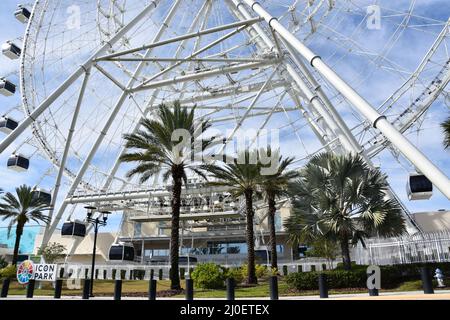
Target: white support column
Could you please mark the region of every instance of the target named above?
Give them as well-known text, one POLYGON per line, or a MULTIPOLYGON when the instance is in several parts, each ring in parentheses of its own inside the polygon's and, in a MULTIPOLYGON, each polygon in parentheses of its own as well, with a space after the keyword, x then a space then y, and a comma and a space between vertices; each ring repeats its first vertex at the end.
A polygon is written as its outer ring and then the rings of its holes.
MULTIPOLYGON (((51 209, 48 215, 50 223, 53 216, 55 204, 58 196, 65 167, 70 147, 78 118, 79 113, 80 109, 84 96, 85 91, 89 78, 90 72, 90 68, 86 72, 80 91, 78 99, 77 104, 74 111, 65 146, 60 164, 60 168, 56 179, 55 186, 52 196, 51 205, 50 203, 51 209)), ((48 224, 45 229, 44 234, 42 240, 41 246, 46 246, 51 236, 48 224)))
MULTIPOLYGON (((311 108, 311 112, 317 120, 311 119, 305 110, 301 109, 304 116, 308 120, 312 130, 328 151, 330 149, 330 145, 335 139, 340 138, 341 145, 345 148, 337 151, 344 151, 358 153, 363 157, 370 166, 372 166, 371 160, 367 155, 343 120, 332 105, 319 84, 298 56, 298 53, 284 39, 280 39, 284 46, 287 48, 291 58, 302 74, 305 79, 300 79, 303 83, 303 85, 313 89, 315 91, 310 90, 310 97, 314 97, 315 103, 311 108), (321 115, 316 113, 319 111, 315 108, 319 102, 324 105, 319 107, 322 114, 327 114, 325 123, 321 115), (338 137, 333 133, 337 131, 338 137), (316 121, 321 125, 317 126, 316 121), (331 132, 330 127, 335 131, 331 132)), ((420 231, 420 229, 410 216, 408 210, 401 202, 390 188, 387 193, 392 198, 397 199, 402 207, 408 222, 408 228, 420 231)), ((241 19, 248 19, 252 17, 239 0, 227 0, 231 5, 230 9, 233 10, 233 3, 242 16, 237 15, 241 19)), ((275 44, 266 36, 262 45, 273 48, 275 44)), ((289 72, 292 78, 299 77, 299 75, 288 63, 289 72)), ((266 34, 259 25, 254 25, 250 28, 261 34, 266 34)), ((299 101, 296 95, 290 94, 294 101, 299 101)), ((274 36, 273 28, 271 29, 274 36)))
POLYGON ((324 63, 320 57, 314 53, 293 35, 280 23, 272 16, 257 2, 253 0, 244 0, 245 3, 251 7, 253 11, 261 17, 286 41, 297 51, 315 68, 346 98, 355 106, 362 115, 370 121, 375 128, 379 129, 386 138, 422 173, 450 200, 450 181, 447 176, 424 155, 407 139, 399 132, 395 128, 384 116, 380 114, 363 98, 331 69, 324 63))
POLYGON ((133 27, 149 13, 152 9, 156 8, 160 0, 155 0, 145 7, 137 16, 121 29, 84 63, 69 76, 65 81, 38 106, 34 110, 30 115, 20 122, 17 128, 8 135, 0 144, 0 153, 4 151, 20 134, 24 132, 27 127, 31 124, 69 87, 87 70, 91 67, 96 58, 107 51, 114 44, 120 39, 133 27))
MULTIPOLYGON (((320 142, 324 140, 328 143, 322 144, 328 147, 330 141, 334 141, 336 135, 330 127, 336 128, 336 125, 333 125, 334 122, 330 116, 324 118, 322 114, 317 110, 314 109, 317 104, 309 103, 311 109, 311 113, 317 120, 322 129, 319 131, 326 132, 323 134, 317 135, 317 129, 318 125, 313 122, 309 122, 310 125, 313 131, 319 139, 320 142), (333 123, 329 123, 330 120, 333 123)), ((253 36, 260 41, 256 42, 262 49, 266 48, 266 50, 273 51, 277 47, 262 28, 257 24, 255 24, 250 27, 250 35, 252 29, 257 35, 253 36)), ((230 8, 237 17, 241 19, 247 19, 252 18, 250 14, 240 1, 236 0, 227 0, 230 8)), ((284 63, 287 70, 291 78, 295 81, 301 79, 296 71, 289 63, 284 63)), ((294 94, 290 93, 291 97, 294 101, 299 101, 294 94)), ((340 139, 343 139, 342 134, 340 139)))
MULTIPOLYGON (((299 100, 297 96, 293 93, 289 94, 293 99, 296 104, 297 104, 298 108, 302 114, 302 115, 308 122, 313 132, 321 143, 326 149, 327 150, 331 150, 329 143, 327 143, 328 138, 326 134, 322 128, 317 125, 316 120, 312 118, 312 117, 309 113, 304 107, 299 100)), ((293 90, 292 88, 291 91, 293 90)))
POLYGON ((337 130, 341 143, 344 139, 346 141, 342 143, 344 148, 349 152, 361 153, 363 157, 367 158, 366 160, 370 160, 362 153, 362 148, 356 140, 352 133, 336 110, 331 103, 319 84, 306 67, 303 63, 297 56, 296 52, 291 48, 289 44, 282 40, 289 52, 291 57, 296 65, 298 66, 301 72, 305 77, 307 81, 311 84, 314 89, 314 92, 311 92, 312 98, 316 99, 320 99, 320 101, 326 108, 327 114, 333 119, 332 124, 336 127, 332 130, 337 130))

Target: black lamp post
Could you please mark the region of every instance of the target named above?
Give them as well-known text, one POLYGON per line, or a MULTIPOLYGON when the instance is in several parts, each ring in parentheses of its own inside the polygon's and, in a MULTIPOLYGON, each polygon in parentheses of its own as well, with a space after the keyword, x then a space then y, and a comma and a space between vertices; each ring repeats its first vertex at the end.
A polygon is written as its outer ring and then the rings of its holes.
POLYGON ((94 212, 97 208, 91 206, 87 206, 84 208, 88 210, 87 215, 86 222, 91 223, 94 227, 94 241, 92 259, 91 275, 90 280, 91 278, 90 285, 90 291, 89 293, 90 297, 93 297, 93 289, 95 274, 95 264, 96 250, 96 246, 98 230, 99 226, 106 226, 108 217, 106 216, 112 212, 106 211, 102 211, 103 217, 101 221, 99 217, 95 218, 92 217, 94 212))

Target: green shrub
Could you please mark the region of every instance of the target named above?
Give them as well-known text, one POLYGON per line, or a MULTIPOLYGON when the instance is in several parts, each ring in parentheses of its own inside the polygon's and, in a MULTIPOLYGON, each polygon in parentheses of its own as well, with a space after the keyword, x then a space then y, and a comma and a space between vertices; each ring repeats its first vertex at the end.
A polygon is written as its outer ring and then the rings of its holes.
MULTIPOLYGON (((420 280, 420 267, 427 266, 433 273, 436 268, 440 268, 445 275, 450 275, 450 263, 437 263, 417 264, 409 264, 386 266, 381 266, 381 289, 388 289, 396 288, 406 282, 411 281, 420 280)), ((338 265, 336 269, 322 272, 327 275, 327 281, 329 289, 350 288, 366 288, 367 277, 366 272, 368 266, 362 265, 353 265, 350 271, 343 270, 342 265, 338 265)), ((318 290, 318 276, 319 272, 307 272, 305 273, 297 272, 289 274, 286 278, 288 285, 291 289, 302 290, 318 290)))
POLYGON ((225 277, 228 278, 233 278, 237 284, 241 283, 243 282, 245 277, 244 276, 241 268, 230 268, 225 271, 225 277))
MULTIPOLYGON (((366 286, 366 273, 359 271, 349 271, 338 270, 334 271, 326 271, 322 272, 327 276, 327 284, 330 289, 349 288, 362 288, 366 286)), ((295 273, 287 274, 286 281, 291 289, 302 290, 318 290, 318 277, 321 272, 310 272, 300 273, 295 273)))
POLYGON ((202 263, 197 265, 192 273, 191 278, 193 279, 195 286, 205 289, 219 289, 224 287, 224 282, 226 275, 223 268, 218 265, 214 263, 202 263))
MULTIPOLYGON (((269 271, 265 265, 263 265, 257 264, 256 266, 255 264, 255 270, 256 276, 259 280, 260 279, 267 277, 269 275, 269 271)), ((243 279, 248 277, 248 266, 247 264, 243 264, 241 267, 241 271, 243 279)))
POLYGON ((16 276, 17 270, 16 266, 12 265, 10 265, 1 269, 0 270, 0 278, 15 278, 16 276))
POLYGON ((255 268, 257 278, 260 279, 267 277, 269 273, 267 266, 263 265, 256 265, 255 268))
POLYGON ((314 272, 308 272, 302 273, 297 272, 295 273, 291 273, 286 276, 286 284, 287 282, 289 288, 291 289, 300 290, 308 290, 317 289, 318 274, 314 272))

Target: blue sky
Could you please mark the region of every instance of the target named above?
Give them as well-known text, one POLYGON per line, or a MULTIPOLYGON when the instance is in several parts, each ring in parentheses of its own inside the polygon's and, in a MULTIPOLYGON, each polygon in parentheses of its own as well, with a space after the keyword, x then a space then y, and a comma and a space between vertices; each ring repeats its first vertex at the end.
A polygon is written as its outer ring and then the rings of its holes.
MULTIPOLYGON (((443 137, 439 124, 450 114, 449 109, 441 99, 435 102, 426 116, 420 131, 411 130, 407 137, 450 177, 450 162, 449 151, 444 150, 442 144, 443 137)), ((417 212, 442 209, 450 209, 450 203, 437 189, 430 201, 419 201, 411 202, 406 199, 405 183, 409 173, 412 169, 406 160, 400 158, 400 164, 389 152, 384 152, 373 161, 381 166, 382 170, 388 174, 390 182, 396 192, 412 212, 417 212)), ((9 191, 19 184, 25 183, 31 185, 39 184, 48 189, 52 189, 54 175, 50 177, 42 174, 49 168, 48 163, 34 156, 31 167, 26 173, 16 173, 6 169, 6 162, 8 155, 12 153, 22 140, 18 142, 0 155, 0 186, 9 191)), ((424 54, 434 40, 425 33, 417 34, 411 33, 404 36, 398 43, 397 47, 391 54, 391 58, 408 61, 405 65, 412 71, 420 60, 420 56, 424 54)), ((14 0, 1 0, 0 5, 0 27, 3 31, 0 35, 0 44, 7 40, 21 38, 26 26, 16 20, 13 15, 14 10, 20 1, 14 0)), ((394 81, 388 74, 379 73, 374 75, 357 90, 374 105, 379 105, 387 95, 386 92, 391 92, 399 83, 394 81)), ((446 20, 450 12, 450 6, 447 0, 435 0, 429 1, 419 0, 416 8, 417 13, 440 20, 446 20)), ((340 64, 334 60, 330 60, 331 64, 343 78, 349 81, 357 74, 364 71, 364 60, 355 59, 352 63, 340 64)), ((381 30, 375 31, 369 35, 371 39, 357 39, 367 45, 377 49, 378 41, 384 40, 387 29, 386 25, 381 30)), ((12 61, 0 55, 0 76, 18 70, 19 65, 17 61, 12 61)), ((0 95, 0 107, 2 113, 21 102, 17 93, 14 97, 6 98, 0 95)), ((313 42, 313 48, 327 59, 327 43, 313 42)), ((115 230, 120 219, 118 214, 111 217, 109 225, 103 230, 115 230)), ((352 28, 356 21, 348 21, 342 28, 352 28)), ((350 111, 342 105, 338 111, 344 114, 350 111)), ((12 75, 9 79, 18 84, 18 79, 16 75, 12 75)), ((390 3, 387 0, 378 1, 381 5, 390 3)), ((407 3, 406 0, 396 2, 400 8, 402 3, 407 3)), ((32 148, 27 150, 28 154, 35 152, 32 148)), ((17 44, 21 44, 21 40, 17 40, 17 44)), ((313 144, 312 140, 305 143, 313 144)), ((376 1, 366 1, 371 4, 376 1)), ((62 192, 68 187, 64 186, 62 192)), ((17 112, 17 117, 21 116, 17 112)), ((0 226, 5 224, 0 222, 0 226)))

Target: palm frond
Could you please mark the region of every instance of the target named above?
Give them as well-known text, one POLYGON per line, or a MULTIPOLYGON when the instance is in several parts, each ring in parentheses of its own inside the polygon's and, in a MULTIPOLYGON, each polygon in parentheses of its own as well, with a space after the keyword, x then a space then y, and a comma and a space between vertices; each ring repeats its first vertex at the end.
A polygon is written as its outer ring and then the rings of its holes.
POLYGON ((442 130, 443 128, 444 138, 444 144, 445 148, 450 148, 450 116, 448 119, 441 124, 442 130))
POLYGON ((293 215, 313 214, 317 217, 317 221, 309 221, 309 227, 304 227, 303 231, 316 232, 318 225, 323 233, 336 238, 344 237, 353 241, 363 241, 365 237, 376 235, 386 237, 402 234, 405 230, 405 224, 400 207, 396 200, 386 199, 386 191, 388 187, 386 176, 378 170, 370 168, 359 155, 349 154, 340 156, 330 153, 322 153, 314 156, 300 172, 300 177, 289 184, 289 191, 292 197, 293 215))

